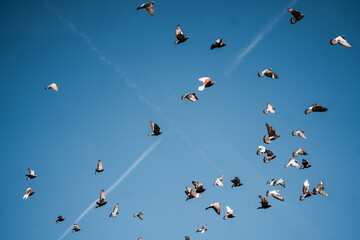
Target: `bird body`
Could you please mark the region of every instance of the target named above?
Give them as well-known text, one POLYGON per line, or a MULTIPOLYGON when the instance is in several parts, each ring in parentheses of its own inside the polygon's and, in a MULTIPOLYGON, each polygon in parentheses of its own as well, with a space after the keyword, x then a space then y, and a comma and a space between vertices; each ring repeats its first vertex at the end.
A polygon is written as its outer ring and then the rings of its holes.
POLYGON ((211 45, 210 49, 212 50, 216 48, 220 48, 225 46, 228 44, 224 43, 223 42, 221 38, 219 39, 217 39, 214 44, 211 45))
POLYGON ((99 173, 103 171, 105 170, 103 169, 101 160, 98 160, 97 169, 95 171, 95 176, 98 172, 99 173))
POLYGON ((274 109, 270 103, 267 104, 267 109, 263 110, 264 115, 265 114, 270 113, 274 114, 277 113, 273 110, 275 110, 275 107, 274 109))
POLYGON ((97 208, 103 206, 108 202, 106 201, 105 200, 105 194, 104 190, 101 190, 99 201, 100 202, 96 202, 97 206, 94 208, 97 208))
POLYGON ((64 216, 58 216, 58 220, 57 218, 56 223, 57 223, 61 222, 65 220, 66 219, 62 217, 64 216))
POLYGON ((330 40, 330 44, 332 45, 336 45, 339 44, 346 47, 351 48, 353 47, 345 40, 345 35, 342 35, 330 40))
POLYGON ((190 101, 192 102, 196 102, 198 99, 198 97, 197 97, 195 92, 191 93, 189 93, 182 96, 181 99, 182 101, 185 97, 186 98, 190 101))
POLYGON ((299 170, 307 168, 309 168, 313 165, 309 164, 309 161, 304 159, 302 161, 302 165, 299 169, 299 170))
POLYGON ((271 68, 268 68, 264 70, 263 71, 258 73, 258 76, 261 77, 265 75, 266 76, 270 78, 277 79, 279 78, 279 76, 273 72, 271 68))
POLYGON ((143 220, 143 213, 141 212, 138 213, 133 215, 133 217, 137 217, 141 220, 143 220))
POLYGON ((198 87, 199 92, 200 91, 202 91, 206 88, 210 87, 216 83, 212 81, 211 81, 209 77, 203 77, 199 79, 199 81, 203 82, 203 85, 198 87))
POLYGON ((114 208, 112 213, 111 213, 109 217, 112 217, 113 218, 117 216, 117 214, 119 214, 118 210, 119 206, 119 205, 117 202, 114 208))
POLYGON ((272 140, 275 140, 279 138, 280 136, 281 135, 276 135, 275 129, 268 124, 266 122, 267 132, 268 132, 268 136, 266 135, 264 135, 263 139, 264 143, 269 144, 270 144, 272 140))
POLYGON ((174 42, 175 45, 178 44, 185 42, 189 37, 190 36, 184 36, 184 35, 180 27, 180 25, 177 25, 177 29, 176 27, 175 32, 176 37, 178 40, 174 42))
POLYGON ((185 192, 187 196, 186 201, 190 200, 189 199, 196 198, 200 198, 203 197, 199 194, 201 193, 198 193, 196 189, 191 189, 190 187, 186 186, 186 190, 185 192))
POLYGON ((154 15, 154 9, 153 4, 156 2, 152 1, 151 2, 145 3, 138 7, 136 10, 143 9, 145 8, 148 13, 152 16, 154 15))

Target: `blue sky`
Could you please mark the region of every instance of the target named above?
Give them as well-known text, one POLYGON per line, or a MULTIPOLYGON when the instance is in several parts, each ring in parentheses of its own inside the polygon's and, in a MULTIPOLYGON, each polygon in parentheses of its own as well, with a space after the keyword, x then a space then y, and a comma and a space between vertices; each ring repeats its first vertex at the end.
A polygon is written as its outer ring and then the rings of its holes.
POLYGON ((101 189, 107 189, 117 180, 150 148, 155 147, 107 197, 108 204, 98 209, 93 209, 78 222, 82 231, 66 235, 64 239, 146 239, 182 238, 187 235, 194 239, 227 239, 231 238, 260 239, 275 233, 278 239, 300 239, 309 234, 315 239, 355 239, 358 235, 359 217, 357 171, 360 166, 357 155, 360 145, 356 127, 360 119, 358 109, 360 80, 356 72, 359 60, 360 20, 357 10, 360 4, 355 1, 296 1, 290 6, 307 15, 299 22, 291 26, 289 12, 282 15, 291 1, 171 1, 156 1, 153 18, 144 10, 134 10, 144 2, 138 1, 1 1, 0 61, 2 68, 0 75, 1 146, 0 157, 3 167, 0 184, 2 190, 0 230, 4 239, 23 239, 27 237, 41 239, 59 239, 79 216, 99 195, 101 189), (278 157, 266 165, 255 153, 266 131, 265 123, 271 124, 282 137, 266 146, 278 157), (310 154, 305 157, 313 166, 302 171, 283 167, 300 146, 310 154), (329 197, 315 196, 299 202, 303 181, 309 179, 311 189, 323 180, 329 197), (197 91, 199 77, 209 76, 216 84, 198 94, 199 102, 180 101, 182 94, 197 91), (185 202, 184 188, 193 180, 201 181, 207 189, 202 198, 185 202), (255 210, 260 206, 258 195, 278 188, 286 201, 268 198, 273 207, 266 210, 255 210), (353 48, 329 45, 330 39, 344 34, 353 48), (187 42, 173 46, 177 23, 189 38, 187 42), (315 102, 324 105, 330 111, 305 115, 304 110, 315 102), (269 66, 279 75, 280 79, 260 78, 256 74, 269 66), (158 137, 149 137, 151 120, 158 123, 164 133, 158 137), (222 201, 221 217, 205 209, 210 203, 222 201), (286 182, 286 189, 265 184, 271 178, 283 178, 286 182), (238 58, 253 41, 265 31, 263 38, 237 63, 238 58), (210 45, 220 36, 228 46, 210 51, 210 45), (268 101, 276 108, 277 115, 261 114, 268 101), (223 221, 226 204, 234 209, 235 218, 223 221), (303 129, 309 141, 291 136, 292 130, 303 129), (231 190, 230 178, 239 177, 245 185, 231 190), (102 160, 105 171, 95 176, 94 172, 98 159, 102 160), (212 182, 224 173, 224 187, 213 187, 212 182), (34 169, 38 178, 25 181, 28 167, 34 169), (37 192, 26 201, 22 197, 28 186, 37 192), (59 93, 43 89, 53 82, 59 83, 59 93), (108 217, 117 202, 120 214, 114 220, 108 217), (194 232, 206 223, 209 230, 203 235, 194 232), (144 213, 144 222, 131 217, 140 210, 144 213), (58 214, 67 218, 63 223, 54 224, 58 214))

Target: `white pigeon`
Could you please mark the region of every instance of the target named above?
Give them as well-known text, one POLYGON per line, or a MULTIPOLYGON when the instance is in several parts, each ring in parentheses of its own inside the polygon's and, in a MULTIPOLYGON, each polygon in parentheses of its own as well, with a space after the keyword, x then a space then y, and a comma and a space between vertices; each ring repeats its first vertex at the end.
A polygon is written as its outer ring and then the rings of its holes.
POLYGON ((114 208, 112 214, 111 212, 110 217, 114 218, 114 217, 118 216, 116 215, 120 213, 118 212, 119 204, 118 203, 117 203, 114 208))
POLYGON ((57 83, 53 83, 51 84, 47 87, 45 87, 45 90, 49 89, 53 89, 54 91, 58 92, 58 84, 57 83))
POLYGON ((343 46, 350 48, 352 48, 352 47, 345 39, 345 35, 342 35, 330 40, 330 44, 333 45, 337 45, 338 43, 343 46))
POLYGON ((273 191, 268 191, 266 192, 266 196, 272 195, 273 197, 281 201, 284 201, 284 198, 280 195, 279 190, 271 190, 273 191))
POLYGON ((227 212, 227 214, 222 218, 225 220, 229 218, 233 218, 236 217, 233 213, 233 209, 232 209, 228 206, 226 206, 227 212))
POLYGON ((294 157, 293 156, 285 166, 285 168, 288 168, 290 166, 298 168, 300 168, 300 164, 299 166, 297 159, 296 161, 294 157))
POLYGON ((284 180, 280 178, 279 180, 272 179, 267 182, 267 184, 274 186, 280 185, 284 187, 285 189, 285 180, 284 180))
POLYGON ((259 155, 264 154, 266 149, 265 147, 260 145, 259 147, 258 145, 258 149, 256 154, 259 155))
POLYGON ((277 112, 273 111, 275 110, 275 107, 274 109, 270 103, 267 104, 267 109, 262 111, 264 112, 262 113, 266 114, 270 112, 271 113, 275 114, 277 112))
POLYGON ((199 78, 199 81, 203 82, 203 85, 198 87, 199 92, 200 91, 202 91, 206 88, 210 87, 216 83, 214 82, 212 82, 209 77, 201 77, 203 78, 199 78))
POLYGON ((213 185, 215 186, 215 185, 223 187, 221 186, 225 186, 224 185, 222 181, 224 179, 225 175, 224 173, 221 177, 217 178, 213 185))
POLYGON ((303 194, 304 195, 300 196, 300 201, 302 201, 306 198, 311 196, 313 193, 309 191, 309 184, 308 180, 306 180, 303 185, 303 194))

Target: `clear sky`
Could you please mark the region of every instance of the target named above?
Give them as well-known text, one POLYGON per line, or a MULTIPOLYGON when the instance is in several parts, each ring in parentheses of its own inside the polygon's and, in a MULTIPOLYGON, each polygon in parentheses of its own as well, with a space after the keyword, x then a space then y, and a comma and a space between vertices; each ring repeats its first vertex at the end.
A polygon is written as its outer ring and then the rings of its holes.
POLYGON ((122 176, 121 182, 105 197, 109 204, 89 211, 78 223, 82 231, 65 235, 64 239, 153 239, 183 239, 187 235, 194 239, 275 239, 302 239, 308 235, 313 239, 354 239, 359 236, 359 187, 357 183, 360 164, 357 154, 360 144, 358 136, 360 79, 357 71, 360 58, 360 18, 358 1, 303 0, 295 1, 276 0, 242 1, 155 1, 155 15, 151 16, 144 10, 135 11, 142 1, 102 1, 39 0, 35 1, 0 1, 0 64, 1 162, 3 167, 0 184, 2 190, 0 226, 1 239, 59 239, 75 221, 99 196, 101 189, 108 189, 122 176), (265 122, 271 124, 282 137, 266 146, 278 156, 266 165, 256 153, 258 145, 264 145, 262 139, 266 132, 265 122), (292 153, 301 146, 310 154, 305 157, 313 166, 308 169, 284 168, 292 153), (311 190, 323 179, 328 196, 313 196, 300 203, 302 184, 308 178, 311 190), (207 189, 202 198, 185 201, 184 189, 193 180, 201 181, 207 189), (199 78, 209 76, 216 84, 198 93, 199 101, 195 103, 179 99, 185 93, 198 92, 199 78), (257 211, 260 205, 258 195, 273 189, 279 189, 284 198, 284 203, 268 196, 271 208, 257 211), (291 15, 284 11, 290 6, 307 15, 295 25, 290 24, 291 15), (353 48, 329 45, 330 39, 344 34, 353 48), (305 115, 304 110, 316 102, 328 108, 328 112, 305 115), (177 23, 189 38, 184 44, 174 45, 177 23), (271 67, 280 79, 259 78, 256 73, 271 67), (158 123, 164 133, 157 137, 149 137, 151 121, 158 123), (284 178, 287 188, 269 186, 265 183, 272 178, 284 178), (221 216, 206 208, 210 203, 222 202, 221 216), (222 38, 227 47, 210 51, 210 46, 218 38, 222 38), (226 204, 234 209, 235 218, 223 221, 226 204), (268 101, 276 108, 277 115, 262 114, 268 101), (239 176, 244 186, 232 189, 229 180, 239 176), (291 131, 303 129, 308 141, 292 136, 291 131), (38 178, 25 181, 28 167, 34 169, 38 178), (105 171, 94 176, 97 160, 102 160, 105 171), (212 183, 223 174, 225 187, 213 187, 212 183), (117 202, 120 214, 115 219, 108 216, 117 202), (59 93, 43 88, 54 82, 59 84, 59 93), (28 186, 36 193, 27 200, 22 199, 28 186), (194 232, 206 223, 209 229, 204 235, 194 232), (140 210, 144 213, 144 221, 131 217, 140 210), (67 219, 57 225, 54 220, 61 214, 67 219))

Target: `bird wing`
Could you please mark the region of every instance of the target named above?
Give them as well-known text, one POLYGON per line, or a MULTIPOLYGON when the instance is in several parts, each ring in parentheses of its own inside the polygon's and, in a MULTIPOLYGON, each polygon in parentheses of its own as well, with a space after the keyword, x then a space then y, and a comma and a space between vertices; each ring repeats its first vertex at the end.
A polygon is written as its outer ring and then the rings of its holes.
POLYGON ((101 160, 98 160, 97 169, 100 170, 102 169, 102 165, 101 160))
POLYGON ((268 201, 266 198, 260 195, 259 194, 259 198, 260 198, 262 203, 267 203, 268 201))
POLYGON ((307 140, 307 138, 304 134, 303 131, 300 130, 298 133, 299 136, 304 139, 307 140))
POLYGON ((303 194, 305 194, 309 193, 309 184, 308 180, 306 180, 303 185, 303 194))
POLYGON ((274 193, 276 194, 272 194, 273 197, 281 201, 284 201, 284 198, 278 193, 274 193))
POLYGON ((104 190, 101 190, 100 197, 100 202, 106 201, 105 200, 105 194, 104 190))
POLYGON ((151 120, 150 122, 152 130, 153 133, 154 131, 154 124, 151 120))
POLYGON ((154 14, 154 9, 151 1, 149 4, 149 6, 148 4, 145 8, 150 15, 153 16, 154 14))
POLYGON ((294 167, 300 168, 300 166, 297 162, 296 160, 290 160, 290 165, 294 167))
POLYGON ((154 124, 154 133, 158 134, 159 132, 160 134, 160 127, 156 124, 154 124))
POLYGON ((341 44, 343 46, 350 48, 352 47, 346 40, 341 37, 338 41, 340 45, 341 44))
POLYGON ((222 39, 221 38, 216 40, 216 44, 218 45, 222 43, 222 39))
POLYGON ((300 12, 294 9, 290 9, 289 7, 288 11, 297 19, 301 18, 301 16, 300 12))
POLYGON ((206 83, 210 81, 210 78, 208 77, 204 77, 197 79, 202 82, 203 82, 204 85, 206 85, 206 83))
POLYGON ((313 104, 312 107, 312 111, 317 112, 324 112, 328 110, 328 109, 319 104, 313 104))
POLYGON ((26 194, 30 194, 31 192, 31 188, 27 188, 26 193, 26 194))
POLYGON ((266 125, 269 137, 272 136, 276 135, 275 130, 275 129, 268 124, 266 122, 266 125))
POLYGON ((309 165, 309 161, 305 159, 302 160, 302 166, 303 164, 305 168, 306 167, 309 165))
POLYGON ((54 83, 49 86, 50 87, 55 91, 58 92, 58 88, 57 84, 54 83))
POLYGON ((229 214, 233 214, 233 209, 232 209, 228 206, 226 206, 227 211, 229 214))
POLYGON ((28 168, 29 174, 30 175, 34 176, 34 171, 32 169, 28 168))
POLYGON ((219 179, 220 181, 224 179, 225 175, 224 173, 219 179))
POLYGON ((118 212, 119 204, 117 203, 114 208, 113 211, 115 213, 117 213, 118 212))
POLYGON ((184 40, 185 38, 182 31, 181 30, 180 26, 178 25, 175 31, 176 38, 180 41, 184 40))

